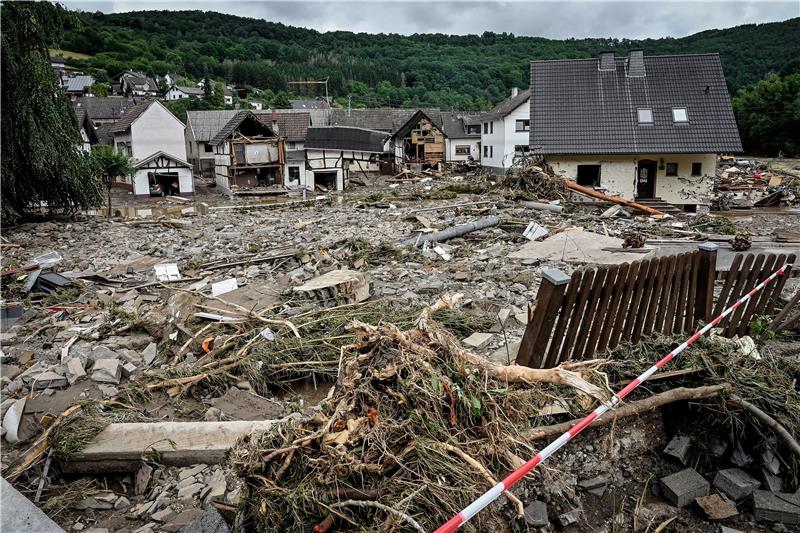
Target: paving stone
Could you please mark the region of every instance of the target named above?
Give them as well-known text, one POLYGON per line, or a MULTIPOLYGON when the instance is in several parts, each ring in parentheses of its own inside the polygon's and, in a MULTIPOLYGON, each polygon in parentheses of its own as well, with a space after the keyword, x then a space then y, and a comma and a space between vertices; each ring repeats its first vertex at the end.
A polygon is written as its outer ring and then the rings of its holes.
POLYGON ((474 349, 478 350, 483 348, 490 342, 494 335, 490 333, 479 333, 477 332, 462 340, 462 343, 474 349))
POLYGON ((796 525, 800 524, 800 495, 787 493, 779 493, 761 490, 757 490, 753 492, 753 514, 756 519, 777 522, 788 525, 796 525))
POLYGON ((713 481, 713 485, 735 501, 740 501, 749 496, 752 492, 760 487, 760 482, 745 472, 737 468, 730 468, 732 469, 721 470, 717 473, 713 481))
POLYGON ((67 386, 68 382, 67 378, 52 371, 46 371, 37 375, 34 379, 33 386, 34 390, 41 390, 51 388, 62 388, 67 386))
POLYGON ((686 465, 690 457, 693 441, 691 437, 682 435, 675 435, 663 451, 663 453, 678 460, 682 465, 686 465))
POLYGON ((692 468, 688 468, 679 472, 665 477, 660 480, 662 489, 665 497, 679 508, 687 505, 692 502, 695 498, 709 495, 710 485, 706 479, 692 468))
POLYGON ((546 503, 542 501, 536 500, 524 508, 524 518, 527 525, 534 527, 542 527, 547 526, 549 522, 546 503))
POLYGON ((137 369, 136 365, 132 363, 128 362, 123 365, 121 369, 122 376, 128 379, 132 379, 137 369))
POLYGON ((119 360, 113 359, 98 359, 94 365, 92 371, 91 379, 96 382, 105 383, 117 384, 120 382, 121 372, 121 366, 119 360))
POLYGON ((739 514, 735 504, 728 499, 718 494, 695 498, 695 502, 699 505, 707 517, 712 520, 723 520, 735 516, 739 514))

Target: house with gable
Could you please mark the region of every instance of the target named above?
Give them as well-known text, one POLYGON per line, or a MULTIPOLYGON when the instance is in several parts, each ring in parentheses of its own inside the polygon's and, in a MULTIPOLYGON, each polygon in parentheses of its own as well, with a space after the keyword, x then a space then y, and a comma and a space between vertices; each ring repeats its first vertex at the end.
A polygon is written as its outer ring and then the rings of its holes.
POLYGON ((170 101, 191 98, 202 98, 204 95, 204 91, 202 88, 186 86, 180 86, 172 85, 165 94, 165 100, 170 101))
POLYGON ((445 135, 446 157, 447 162, 464 161, 480 162, 481 158, 481 120, 482 114, 478 113, 456 112, 441 112, 442 124, 445 135))
POLYGON ((187 196, 194 194, 194 187, 191 166, 186 160, 186 154, 184 134, 185 125, 162 104, 156 100, 149 100, 128 109, 119 120, 109 126, 109 132, 112 137, 114 149, 128 156, 132 164, 136 170, 132 178, 128 177, 122 184, 131 190, 136 197, 141 198, 152 196, 171 195, 187 196))
POLYGON ((714 53, 686 55, 645 56, 642 49, 629 50, 627 57, 616 57, 613 52, 602 52, 598 58, 539 61, 531 63, 530 138, 531 153, 545 158, 556 172, 581 184, 643 203, 667 202, 691 210, 698 204, 706 203, 715 171, 718 154, 742 152, 742 146, 719 56, 714 53))
POLYGON ((497 104, 494 108, 481 117, 482 129, 480 142, 482 151, 481 158, 482 166, 494 172, 502 174, 513 165, 516 156, 526 156, 529 150, 530 108, 529 102, 531 91, 527 90, 521 91, 517 88, 512 88, 510 97, 497 104))
POLYGON ((158 96, 158 86, 152 78, 143 73, 134 71, 125 71, 118 76, 119 82, 119 89, 122 95, 141 96, 158 96))

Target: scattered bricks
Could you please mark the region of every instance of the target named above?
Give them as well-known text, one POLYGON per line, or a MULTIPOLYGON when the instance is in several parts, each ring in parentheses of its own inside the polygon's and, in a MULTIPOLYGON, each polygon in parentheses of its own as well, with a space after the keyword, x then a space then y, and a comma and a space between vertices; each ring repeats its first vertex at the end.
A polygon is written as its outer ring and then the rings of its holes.
POLYGON ((574 509, 570 511, 562 514, 558 518, 559 522, 562 527, 567 527, 574 524, 577 524, 579 520, 581 511, 578 509, 574 509))
POLYGON ((699 505, 707 517, 712 520, 723 520, 735 516, 739 514, 734 503, 719 494, 695 498, 695 502, 699 505))
POLYGON ((370 285, 369 276, 365 273, 347 270, 335 270, 312 279, 302 285, 293 288, 293 292, 299 296, 316 302, 325 307, 356 303, 366 300, 370 297, 370 285))
POLYGON ((75 357, 70 359, 67 363, 66 368, 66 377, 70 385, 72 385, 78 381, 86 377, 86 373, 84 367, 84 365, 80 358, 75 357))
POLYGON ((710 485, 706 479, 692 468, 688 468, 681 471, 661 479, 661 487, 666 498, 679 508, 687 505, 692 502, 695 498, 709 495, 710 485))
POLYGON ((755 490, 759 488, 760 482, 745 472, 737 468, 722 470, 717 473, 713 481, 713 485, 735 501, 740 501, 747 497, 755 490))
POLYGON ((689 459, 693 442, 690 436, 679 435, 675 435, 665 449, 664 448, 663 453, 678 460, 681 464, 685 466, 689 459))
POLYGON ((121 372, 121 366, 119 360, 115 359, 99 359, 94 363, 91 379, 96 382, 117 384, 120 382, 121 372))
POLYGON ((753 491, 753 514, 757 520, 764 520, 778 522, 788 525, 796 525, 800 524, 800 495, 787 493, 778 493, 760 490, 753 491))
POLYGON ((527 525, 534 527, 541 527, 548 526, 549 522, 547 512, 547 507, 545 502, 537 500, 525 507, 524 512, 524 518, 527 525))
POLYGON ((489 333, 477 333, 477 332, 462 340, 462 343, 474 349, 479 350, 487 345, 492 339, 493 335, 489 333))

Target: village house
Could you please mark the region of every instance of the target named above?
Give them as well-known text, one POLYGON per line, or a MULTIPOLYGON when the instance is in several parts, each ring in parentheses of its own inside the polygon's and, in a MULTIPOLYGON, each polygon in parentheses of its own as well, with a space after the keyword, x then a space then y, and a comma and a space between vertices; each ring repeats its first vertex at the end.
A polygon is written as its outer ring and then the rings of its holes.
POLYGON ((477 113, 453 112, 441 112, 442 124, 445 135, 446 157, 447 162, 462 161, 480 162, 481 158, 481 114, 477 113))
POLYGON ((485 168, 497 173, 503 173, 513 165, 516 157, 528 155, 529 149, 530 112, 529 102, 531 90, 521 91, 517 88, 512 88, 510 97, 502 101, 482 117, 482 130, 480 143, 482 148, 481 164, 485 168))
POLYGON ((233 104, 233 91, 229 86, 225 86, 224 91, 224 104, 227 106, 232 106, 233 104))
POLYGON ((546 159, 556 172, 581 184, 645 203, 662 201, 692 210, 698 205, 707 202, 719 153, 742 152, 742 146, 718 54, 645 56, 642 50, 631 50, 626 57, 615 57, 614 52, 603 52, 598 59, 535 61, 531 64, 530 139, 531 152, 546 159))
POLYGON ((63 78, 63 85, 65 93, 70 99, 74 99, 80 96, 92 96, 91 88, 96 82, 95 78, 89 75, 74 75, 63 78))
POLYGON ((305 146, 306 170, 299 176, 300 184, 309 190, 317 188, 323 190, 344 190, 347 186, 351 172, 365 175, 380 169, 380 156, 386 149, 387 141, 390 135, 386 132, 346 126, 323 126, 308 128, 305 146))
POLYGON ((78 97, 73 100, 73 106, 76 110, 81 109, 85 110, 89 118, 96 128, 106 124, 110 124, 117 121, 121 118, 125 111, 137 104, 137 100, 133 98, 118 96, 101 97, 96 96, 94 97, 78 97))
POLYGON ((119 90, 121 94, 135 96, 158 96, 158 87, 155 81, 144 73, 133 71, 126 71, 117 76, 119 83, 119 90))
POLYGON ((165 94, 165 100, 172 101, 189 98, 200 98, 204 96, 204 91, 202 88, 183 86, 177 86, 173 85, 165 94))
POLYGON ((82 141, 80 147, 81 150, 85 152, 90 152, 92 146, 98 143, 98 138, 96 130, 87 113, 85 108, 79 108, 73 107, 78 125, 82 141))
POLYGON ((157 100, 151 100, 139 104, 127 110, 119 120, 110 126, 114 149, 128 156, 135 169, 134 177, 127 177, 123 183, 137 198, 164 195, 176 195, 185 196, 194 194, 194 189, 191 166, 186 160, 186 146, 184 136, 185 125, 157 100))

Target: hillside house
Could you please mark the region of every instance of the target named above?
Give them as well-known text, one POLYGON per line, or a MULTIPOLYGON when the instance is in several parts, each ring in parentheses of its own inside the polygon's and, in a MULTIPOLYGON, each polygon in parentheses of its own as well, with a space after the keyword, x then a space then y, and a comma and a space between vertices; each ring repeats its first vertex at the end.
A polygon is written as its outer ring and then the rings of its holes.
POLYGON ((475 113, 453 112, 441 112, 442 124, 445 135, 446 157, 447 162, 462 161, 470 161, 479 162, 481 158, 481 114, 475 113))
POLYGON ((501 102, 482 117, 482 125, 481 142, 482 152, 481 163, 483 167, 498 173, 503 173, 512 166, 516 157, 528 155, 529 149, 530 109, 529 103, 531 90, 521 91, 517 88, 512 88, 511 96, 501 102))
POLYGON ((285 150, 283 138, 278 136, 277 114, 272 114, 270 123, 260 120, 253 111, 242 110, 237 112, 216 134, 208 143, 214 147, 215 161, 214 175, 217 186, 220 190, 233 193, 238 189, 283 185, 285 158, 285 150))
POLYGON ((96 82, 95 78, 89 75, 75 75, 63 78, 63 85, 66 96, 74 100, 76 98, 80 96, 92 96, 91 88, 96 82))
POLYGON ((194 191, 191 166, 186 160, 186 146, 184 136, 185 125, 158 101, 152 100, 139 104, 127 110, 118 121, 109 126, 114 148, 128 156, 136 170, 133 178, 128 178, 122 183, 137 197, 144 197, 176 194, 181 196, 192 195, 194 191))
POLYGON ((643 50, 631 50, 626 57, 615 57, 614 52, 603 52, 597 59, 534 61, 531 66, 530 143, 532 154, 543 156, 557 172, 583 185, 596 187, 608 193, 644 202, 662 200, 692 210, 697 204, 706 203, 716 166, 717 153, 741 152, 742 146, 718 54, 645 56, 643 50))
POLYGON ((127 109, 134 107, 138 101, 132 98, 119 96, 101 97, 97 96, 95 97, 78 97, 73 100, 73 106, 76 110, 83 109, 96 128, 104 124, 112 124, 120 119, 127 109))
POLYGON ((202 88, 183 86, 178 86, 172 85, 165 95, 165 100, 172 101, 190 98, 200 98, 204 96, 204 91, 202 88))
POLYGON ((390 134, 386 132, 345 126, 308 127, 305 148, 306 168, 298 177, 301 185, 312 191, 318 186, 327 190, 345 190, 351 173, 365 174, 380 170, 380 157, 385 151, 390 134))
POLYGON ((158 96, 158 87, 155 81, 144 73, 133 71, 125 71, 118 76, 119 82, 119 89, 122 95, 139 96, 158 96))

